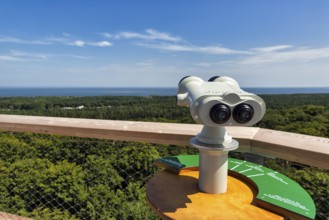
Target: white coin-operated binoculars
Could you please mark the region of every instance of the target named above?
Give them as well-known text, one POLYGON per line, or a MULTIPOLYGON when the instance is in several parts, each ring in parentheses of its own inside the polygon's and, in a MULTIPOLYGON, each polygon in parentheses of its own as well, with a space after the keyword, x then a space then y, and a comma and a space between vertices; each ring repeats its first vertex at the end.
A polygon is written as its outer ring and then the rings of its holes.
POLYGON ((191 145, 199 149, 199 189, 207 193, 218 194, 227 192, 227 177, 228 173, 227 164, 229 151, 237 149, 239 144, 226 131, 225 126, 252 126, 261 120, 265 113, 266 108, 263 100, 257 95, 243 91, 235 80, 229 77, 213 77, 207 81, 194 76, 185 77, 179 82, 177 96, 177 104, 180 106, 185 106, 190 108, 190 113, 193 119, 198 123, 204 125, 202 131, 189 141, 191 145))

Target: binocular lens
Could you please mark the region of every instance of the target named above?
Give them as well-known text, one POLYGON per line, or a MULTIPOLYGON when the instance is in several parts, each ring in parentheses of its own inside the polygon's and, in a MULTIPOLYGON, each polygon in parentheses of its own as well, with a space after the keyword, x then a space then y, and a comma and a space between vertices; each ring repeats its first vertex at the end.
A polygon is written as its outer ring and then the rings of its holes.
POLYGON ((231 111, 229 107, 227 105, 223 104, 217 104, 213 106, 210 111, 210 117, 212 121, 218 124, 222 124, 229 120, 229 119, 231 116, 231 111))
POLYGON ((234 111, 233 112, 233 117, 237 123, 244 124, 252 120, 254 114, 254 110, 252 106, 248 104, 242 103, 235 107, 234 111))

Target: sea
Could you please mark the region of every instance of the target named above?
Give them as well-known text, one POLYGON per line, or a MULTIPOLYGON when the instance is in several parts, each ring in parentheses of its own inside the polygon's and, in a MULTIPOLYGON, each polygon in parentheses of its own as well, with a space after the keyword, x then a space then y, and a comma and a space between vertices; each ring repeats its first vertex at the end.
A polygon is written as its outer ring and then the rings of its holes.
MULTIPOLYGON (((8 87, 9 88, 0 87, 0 97, 26 97, 49 96, 74 96, 78 97, 89 96, 175 96, 178 88, 111 88, 89 88, 47 88, 26 88, 18 87, 20 88, 8 87)), ((329 93, 329 87, 314 87, 310 88, 294 87, 289 88, 241 88, 248 92, 260 95, 265 94, 308 94, 325 93, 329 93)))

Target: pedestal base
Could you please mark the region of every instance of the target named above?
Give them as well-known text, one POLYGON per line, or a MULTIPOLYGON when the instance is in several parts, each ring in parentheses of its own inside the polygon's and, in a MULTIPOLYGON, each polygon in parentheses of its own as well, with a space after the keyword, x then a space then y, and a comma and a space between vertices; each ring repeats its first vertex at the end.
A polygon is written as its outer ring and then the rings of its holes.
POLYGON ((201 192, 198 188, 198 171, 193 171, 184 173, 177 175, 168 171, 163 171, 158 173, 151 179, 147 185, 147 197, 151 206, 157 213, 161 217, 165 219, 235 219, 239 219, 243 220, 250 219, 254 220, 257 219, 280 219, 284 219, 283 217, 275 214, 268 211, 252 205, 256 193, 256 189, 251 186, 232 176, 228 176, 228 188, 226 194, 209 194, 201 192))
POLYGON ((198 149, 199 149, 199 156, 200 160, 199 167, 199 181, 198 185, 200 190, 206 193, 219 194, 226 193, 227 189, 228 161, 228 153, 229 151, 237 149, 239 145, 237 141, 233 139, 228 143, 224 144, 226 145, 220 144, 212 145, 199 142, 197 137, 195 137, 190 140, 190 145, 198 149))

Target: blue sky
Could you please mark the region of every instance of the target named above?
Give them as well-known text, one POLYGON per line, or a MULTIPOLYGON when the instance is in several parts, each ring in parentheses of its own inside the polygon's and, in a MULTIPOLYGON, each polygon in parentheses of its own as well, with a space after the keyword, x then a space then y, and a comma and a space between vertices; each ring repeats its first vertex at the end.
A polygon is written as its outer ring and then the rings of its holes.
POLYGON ((234 78, 244 87, 329 87, 329 1, 322 0, 316 1, 294 0, 245 1, 177 0, 156 1, 136 0, 105 1, 61 0, 52 1, 40 0, 0 0, 0 86, 43 87, 175 87, 182 77, 188 75, 196 75, 206 80, 215 75, 226 75, 234 78))

